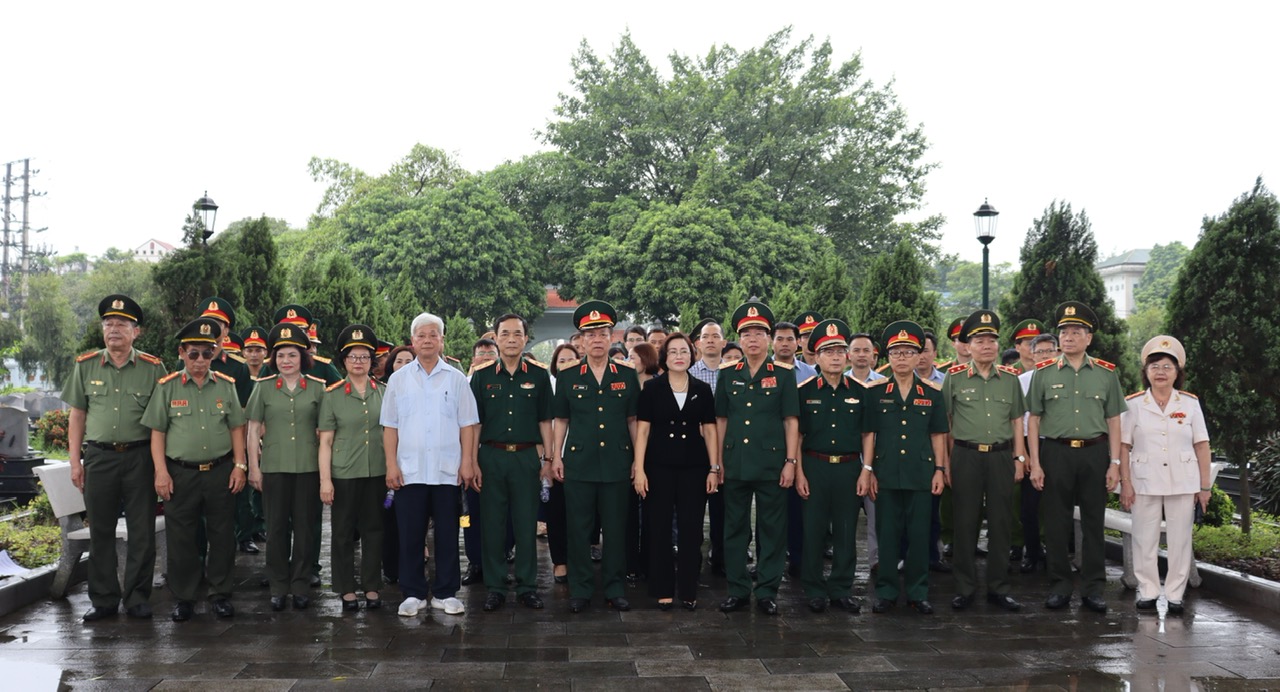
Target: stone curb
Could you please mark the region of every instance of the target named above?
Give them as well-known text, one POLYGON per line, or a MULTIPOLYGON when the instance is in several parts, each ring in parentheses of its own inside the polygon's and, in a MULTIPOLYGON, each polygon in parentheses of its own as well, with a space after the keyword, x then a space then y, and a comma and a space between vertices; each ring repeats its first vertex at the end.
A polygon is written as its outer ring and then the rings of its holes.
MULTIPOLYGON (((59 565, 55 563, 34 570, 25 576, 11 577, 0 583, 0 617, 42 600, 49 599, 49 593, 59 565)), ((87 562, 86 556, 73 572, 70 584, 78 583, 86 578, 87 562)))
MULTIPOLYGON (((1199 561, 1197 565, 1202 581, 1200 588, 1212 591, 1217 596, 1224 597, 1280 613, 1280 583, 1199 561)), ((1106 542, 1106 558, 1114 562, 1123 562, 1123 547, 1119 541, 1108 538, 1106 542)), ((1165 553, 1162 549, 1159 558, 1162 570, 1168 567, 1165 562, 1165 553)))

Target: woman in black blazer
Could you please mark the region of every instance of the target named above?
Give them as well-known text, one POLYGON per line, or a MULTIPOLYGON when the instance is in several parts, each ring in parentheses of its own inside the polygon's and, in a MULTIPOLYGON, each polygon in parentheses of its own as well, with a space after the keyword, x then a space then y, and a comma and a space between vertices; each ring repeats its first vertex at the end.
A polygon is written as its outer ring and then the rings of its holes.
POLYGON ((706 495, 717 491, 722 480, 719 467, 711 464, 718 446, 715 422, 714 395, 709 385, 689 375, 688 370, 694 361, 692 341, 679 332, 670 335, 659 352, 659 362, 665 373, 647 382, 639 397, 633 475, 635 491, 646 500, 647 531, 650 542, 649 591, 663 611, 671 609, 677 590, 685 609, 696 609, 706 495), (670 548, 670 530, 674 513, 678 535, 678 566, 670 548))

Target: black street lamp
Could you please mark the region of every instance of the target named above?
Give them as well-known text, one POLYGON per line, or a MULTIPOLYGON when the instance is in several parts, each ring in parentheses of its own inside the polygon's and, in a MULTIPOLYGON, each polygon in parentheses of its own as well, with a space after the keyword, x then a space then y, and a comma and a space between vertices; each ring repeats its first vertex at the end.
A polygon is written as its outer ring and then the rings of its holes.
POLYGON ((214 227, 216 223, 216 216, 219 206, 208 196, 207 192, 193 204, 193 210, 201 220, 204 228, 203 233, 203 241, 206 245, 208 240, 214 233, 214 227))
POLYGON ((984 203, 973 213, 977 237, 983 246, 983 276, 982 305, 983 309, 990 309, 989 304, 989 245, 994 239, 999 212, 984 199, 984 203))

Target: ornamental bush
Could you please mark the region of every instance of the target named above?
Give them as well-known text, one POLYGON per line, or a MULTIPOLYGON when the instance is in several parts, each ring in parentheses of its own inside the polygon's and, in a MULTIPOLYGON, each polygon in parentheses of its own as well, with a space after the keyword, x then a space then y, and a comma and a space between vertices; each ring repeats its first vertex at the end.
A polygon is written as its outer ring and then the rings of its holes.
POLYGON ((46 413, 39 418, 36 423, 36 443, 42 450, 49 452, 68 451, 68 428, 69 410, 54 410, 46 413))

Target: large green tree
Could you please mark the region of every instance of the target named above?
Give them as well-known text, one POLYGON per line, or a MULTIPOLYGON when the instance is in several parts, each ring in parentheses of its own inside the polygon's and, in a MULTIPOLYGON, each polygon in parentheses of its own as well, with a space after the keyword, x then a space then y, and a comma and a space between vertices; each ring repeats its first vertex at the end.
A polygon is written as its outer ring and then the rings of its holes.
POLYGON ((1098 321, 1089 350, 1090 354, 1116 364, 1123 384, 1130 389, 1138 384, 1137 368, 1129 351, 1125 326, 1116 316, 1102 279, 1095 266, 1097 262, 1097 246, 1086 212, 1074 213, 1069 203, 1054 201, 1031 225, 1020 253, 1021 270, 1014 278, 1011 292, 998 304, 1006 336, 1018 320, 1036 318, 1051 326, 1057 305, 1069 300, 1081 301, 1095 311, 1098 321))
POLYGON ((1139 312, 1151 308, 1163 308, 1171 292, 1189 251, 1185 245, 1178 241, 1163 245, 1155 245, 1150 252, 1149 259, 1137 286, 1134 290, 1135 311, 1139 312))
POLYGON ((273 233, 273 220, 264 216, 243 225, 234 239, 236 269, 240 278, 240 296, 236 330, 257 322, 265 327, 274 315, 274 311, 285 303, 285 282, 273 233))
POLYGON ((872 263, 865 283, 869 288, 862 292, 855 324, 851 325, 854 330, 869 333, 878 339, 881 333, 891 322, 899 320, 912 320, 936 334, 947 325, 939 325, 939 312, 936 294, 925 290, 924 283, 926 268, 909 241, 903 240, 892 253, 878 256, 872 263))
POLYGON ((332 352, 339 332, 348 325, 356 323, 366 324, 372 327, 379 338, 390 340, 384 335, 395 335, 408 327, 399 323, 412 318, 393 316, 384 296, 371 279, 357 270, 347 254, 336 252, 301 270, 300 281, 302 288, 295 298, 298 303, 306 306, 320 323, 317 336, 328 346, 325 350, 332 352))
POLYGON ((1187 357, 1187 386, 1200 396, 1214 442, 1240 470, 1242 530, 1251 530, 1251 497, 1247 462, 1257 449, 1260 440, 1280 429, 1280 281, 1280 204, 1259 178, 1252 189, 1237 199, 1223 215, 1205 218, 1197 244, 1189 253, 1168 301, 1167 331, 1183 340, 1187 357))
POLYGON ((71 368, 75 354, 74 348, 76 344, 75 321, 69 301, 60 289, 60 278, 55 274, 41 274, 28 277, 28 296, 25 304, 23 324, 26 335, 18 354, 18 360, 24 370, 33 373, 37 365, 42 366, 52 386, 60 388, 71 368))

